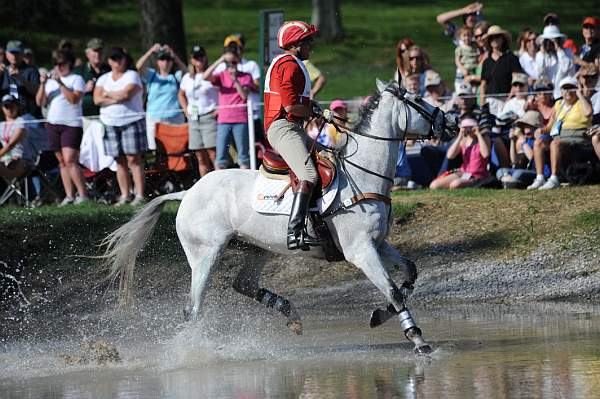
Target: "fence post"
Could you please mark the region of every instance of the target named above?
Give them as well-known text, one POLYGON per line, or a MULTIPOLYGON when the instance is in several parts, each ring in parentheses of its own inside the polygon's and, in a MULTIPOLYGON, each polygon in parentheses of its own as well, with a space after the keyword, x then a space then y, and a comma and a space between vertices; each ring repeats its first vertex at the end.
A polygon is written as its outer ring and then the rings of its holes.
POLYGON ((249 97, 247 103, 248 125, 249 144, 250 166, 251 170, 256 170, 256 158, 255 135, 253 114, 253 102, 249 97))

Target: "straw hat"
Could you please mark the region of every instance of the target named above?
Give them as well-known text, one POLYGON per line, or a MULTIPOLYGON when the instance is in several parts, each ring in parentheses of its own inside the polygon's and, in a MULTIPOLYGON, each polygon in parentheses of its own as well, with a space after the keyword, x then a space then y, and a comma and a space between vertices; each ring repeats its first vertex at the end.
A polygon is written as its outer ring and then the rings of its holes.
POLYGON ((512 38, 510 33, 499 26, 497 25, 491 25, 486 34, 482 37, 485 41, 489 41, 490 38, 494 36, 504 36, 508 43, 512 42, 512 38))

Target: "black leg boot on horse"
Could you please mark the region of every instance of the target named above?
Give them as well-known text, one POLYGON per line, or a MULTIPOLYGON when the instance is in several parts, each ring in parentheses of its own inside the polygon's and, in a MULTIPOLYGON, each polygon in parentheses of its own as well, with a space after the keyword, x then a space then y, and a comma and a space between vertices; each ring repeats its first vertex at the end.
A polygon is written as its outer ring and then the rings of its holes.
POLYGON ((306 224, 306 220, 309 209, 309 204, 314 188, 314 184, 309 181, 301 180, 295 190, 288 226, 287 241, 287 246, 289 250, 300 249, 304 251, 309 251, 311 246, 321 246, 324 242, 307 234, 306 224))

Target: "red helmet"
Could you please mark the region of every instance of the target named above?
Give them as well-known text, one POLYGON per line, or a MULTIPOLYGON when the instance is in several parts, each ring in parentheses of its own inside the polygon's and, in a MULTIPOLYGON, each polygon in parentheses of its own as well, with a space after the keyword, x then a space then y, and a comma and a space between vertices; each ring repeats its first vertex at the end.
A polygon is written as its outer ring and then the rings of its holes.
POLYGON ((318 33, 318 29, 314 25, 310 25, 302 21, 286 21, 279 29, 277 36, 278 46, 283 49, 286 49, 295 44, 305 39, 318 33))

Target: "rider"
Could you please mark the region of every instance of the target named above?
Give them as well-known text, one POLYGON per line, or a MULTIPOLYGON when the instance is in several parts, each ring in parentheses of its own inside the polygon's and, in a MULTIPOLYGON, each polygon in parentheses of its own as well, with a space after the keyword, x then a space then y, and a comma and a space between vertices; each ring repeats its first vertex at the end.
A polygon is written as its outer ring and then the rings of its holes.
POLYGON ((285 52, 274 58, 266 74, 264 97, 264 123, 269 143, 283 158, 300 180, 295 192, 288 225, 287 240, 288 250, 296 249, 309 250, 309 246, 321 245, 321 241, 307 234, 305 221, 309 206, 309 201, 318 178, 317 170, 309 152, 312 143, 301 123, 313 115, 322 116, 322 112, 316 103, 310 100, 311 84, 309 75, 302 61, 308 59, 312 48, 313 36, 319 31, 316 27, 301 21, 288 21, 281 26, 277 35, 278 44, 285 52))

